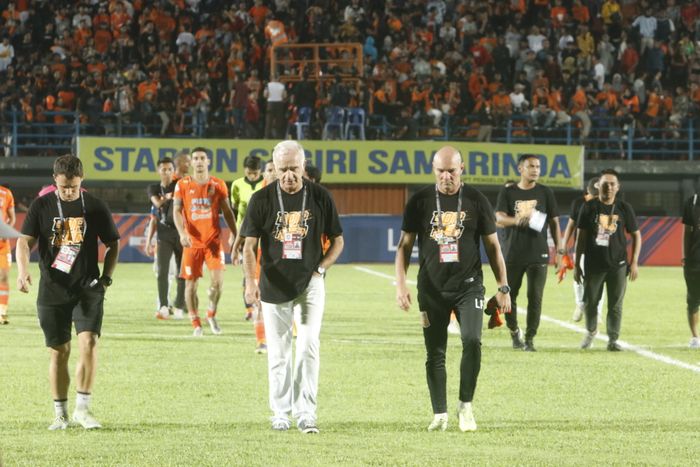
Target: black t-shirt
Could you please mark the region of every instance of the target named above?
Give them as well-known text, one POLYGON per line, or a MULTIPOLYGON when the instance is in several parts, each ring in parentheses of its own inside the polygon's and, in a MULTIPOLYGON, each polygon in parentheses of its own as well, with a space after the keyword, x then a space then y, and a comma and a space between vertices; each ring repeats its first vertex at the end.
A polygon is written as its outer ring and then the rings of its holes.
MULTIPOLYGON (((161 207, 156 210, 157 214, 157 232, 160 240, 165 236, 177 236, 177 231, 174 223, 173 210, 173 198, 171 197, 162 204, 161 207)), ((149 201, 152 196, 164 196, 170 193, 172 195, 174 192, 177 181, 172 181, 169 185, 164 187, 159 183, 148 185, 148 191, 149 201)))
POLYGON ((584 197, 578 197, 573 200, 570 207, 570 220, 574 222, 575 226, 580 214, 580 211, 586 201, 584 197))
POLYGON ((685 204, 684 208, 682 221, 684 225, 692 227, 690 247, 685 253, 685 268, 692 270, 700 270, 700 197, 696 194, 688 199, 685 204))
POLYGON ((546 219, 541 231, 537 232, 529 227, 506 227, 509 231, 507 242, 504 249, 504 255, 507 263, 516 264, 546 264, 549 260, 549 249, 547 240, 548 224, 550 220, 558 217, 557 205, 552 189, 537 183, 532 189, 524 190, 516 185, 502 188, 498 197, 496 211, 505 213, 518 219, 525 216, 530 216, 534 209, 546 214, 546 219))
POLYGON ((280 209, 277 192, 277 182, 271 184, 254 193, 250 201, 241 229, 241 236, 259 238, 262 253, 260 287, 262 301, 269 303, 282 303, 292 300, 301 294, 307 287, 315 270, 323 257, 322 240, 323 233, 330 239, 342 235, 342 229, 334 202, 329 192, 321 186, 304 180, 304 188, 292 195, 280 190, 288 226, 285 228, 280 209), (285 233, 298 234, 302 237, 302 260, 283 258, 283 242, 285 233), (303 222, 301 214, 304 190, 307 198, 303 222))
POLYGON ((37 302, 41 304, 57 304, 69 302, 82 288, 89 286, 92 281, 101 277, 98 265, 98 238, 104 243, 118 240, 120 236, 109 210, 104 202, 87 193, 82 193, 84 208, 81 199, 69 202, 60 202, 63 213, 63 223, 59 214, 58 197, 54 192, 33 200, 26 217, 22 229, 22 234, 37 238, 41 276, 37 302), (65 245, 73 245, 79 247, 79 253, 69 274, 51 267, 61 247, 65 245))
POLYGON ((622 227, 629 233, 637 232, 638 228, 635 214, 631 205, 624 201, 616 199, 612 205, 605 205, 598 199, 593 199, 583 204, 577 223, 578 228, 587 232, 588 236, 585 249, 585 260, 584 267, 586 272, 602 272, 615 269, 627 264, 627 240, 622 227), (608 246, 599 245, 598 236, 605 232, 609 233, 608 246))
POLYGON ((442 230, 438 222, 435 185, 420 190, 411 197, 406 206, 403 217, 402 230, 411 233, 416 233, 419 249, 419 262, 418 287, 423 291, 458 291, 465 280, 481 274, 481 261, 479 243, 481 236, 496 233, 495 219, 491 205, 483 194, 470 186, 462 185, 462 203, 460 214, 462 225, 460 230, 457 224, 458 194, 450 195, 440 194, 440 210, 442 214, 442 230), (437 237, 456 237, 458 241, 459 262, 440 262, 440 252, 437 237))

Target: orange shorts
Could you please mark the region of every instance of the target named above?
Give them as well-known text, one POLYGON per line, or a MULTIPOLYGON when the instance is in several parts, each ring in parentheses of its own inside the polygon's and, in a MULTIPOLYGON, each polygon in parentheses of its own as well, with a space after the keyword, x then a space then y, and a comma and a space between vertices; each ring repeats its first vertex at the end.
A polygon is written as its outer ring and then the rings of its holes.
POLYGON ((220 243, 216 242, 209 245, 205 248, 183 248, 180 277, 186 280, 193 280, 202 277, 203 273, 203 266, 206 262, 207 269, 211 271, 216 270, 223 270, 225 265, 225 258, 223 250, 220 243))
POLYGON ((9 240, 0 240, 0 268, 5 270, 10 269, 11 261, 11 249, 9 240))

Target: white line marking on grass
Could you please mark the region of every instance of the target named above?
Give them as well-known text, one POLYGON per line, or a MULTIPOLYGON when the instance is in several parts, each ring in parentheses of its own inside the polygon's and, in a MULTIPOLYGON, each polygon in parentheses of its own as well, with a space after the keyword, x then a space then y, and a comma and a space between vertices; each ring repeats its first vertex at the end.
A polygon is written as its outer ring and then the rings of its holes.
MULTIPOLYGON (((394 281, 395 285, 395 277, 391 275, 383 273, 367 268, 359 266, 353 266, 356 270, 387 279, 394 281)), ((409 284, 415 285, 418 283, 413 280, 407 280, 406 282, 409 284)))
MULTIPOLYGON (((647 350, 637 345, 631 344, 625 341, 617 340, 622 348, 632 351, 640 355, 650 359, 696 372, 700 374, 700 366, 693 365, 685 362, 680 361, 670 357, 647 350)), ((541 319, 545 321, 573 331, 578 333, 587 334, 587 329, 545 315, 541 315, 541 319)), ((608 343, 608 337, 599 333, 595 338, 608 343)), ((526 310, 519 308, 518 310, 519 314, 526 314, 526 310)))
MULTIPOLYGON (((639 346, 624 341, 618 340, 620 346, 641 356, 660 362, 695 372, 700 374, 700 366, 691 364, 660 354, 647 350, 639 346)), ((572 331, 582 334, 587 333, 587 330, 571 323, 550 317, 545 315, 541 315, 541 320, 551 323, 572 331)), ((394 280, 393 276, 376 271, 363 267, 355 266, 353 269, 387 279, 394 280)), ((595 338, 607 343, 608 337, 599 333, 595 338)), ((526 310, 519 308, 518 313, 525 314, 526 310)), ((416 281, 406 281, 409 283, 416 284, 416 281)))

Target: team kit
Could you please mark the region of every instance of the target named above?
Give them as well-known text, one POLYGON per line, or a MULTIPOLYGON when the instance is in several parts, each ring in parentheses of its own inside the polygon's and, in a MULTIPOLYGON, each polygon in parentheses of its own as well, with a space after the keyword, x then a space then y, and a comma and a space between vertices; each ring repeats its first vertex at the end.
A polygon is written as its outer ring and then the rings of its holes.
MULTIPOLYGON (((575 322, 585 318, 586 333, 580 349, 591 349, 601 323, 603 301, 607 300, 605 319, 608 352, 618 352, 626 284, 637 279, 642 242, 633 207, 619 196, 621 177, 614 169, 604 170, 587 184, 586 194, 572 204, 569 222, 563 235, 559 227, 559 214, 553 191, 538 181, 541 173, 540 157, 527 153, 518 157, 519 178, 501 188, 494 208, 481 192, 461 180, 465 158, 455 147, 444 146, 436 152, 431 162, 435 183, 417 191, 406 203, 395 262, 397 304, 400 309, 418 311, 426 350, 426 375, 433 417, 426 429, 441 432, 448 428, 446 353, 449 332, 457 333, 462 342, 456 418, 460 431, 477 431, 472 405, 481 365, 481 334, 485 312, 490 316, 489 327, 507 325, 514 350, 535 352, 550 254, 548 238, 555 244, 554 263, 562 278, 567 269, 574 269, 575 322), (414 244, 419 252, 416 307, 406 279, 414 244), (482 244, 498 289, 486 296, 480 248, 482 244), (524 323, 518 320, 518 301, 524 294, 528 300, 524 323)), ((202 146, 158 161, 159 182, 147 187, 152 212, 146 235, 146 251, 154 256, 158 290, 156 319, 190 319, 193 337, 222 334, 216 311, 224 288, 225 253, 230 252, 233 264, 243 268, 242 300, 246 320, 251 322, 256 338, 255 352, 268 355, 270 429, 284 432, 295 426, 302 433, 320 433, 317 422, 320 334, 325 305, 325 276, 343 251, 343 232, 336 206, 329 191, 320 185, 321 173, 306 162, 304 149, 297 141, 288 140, 277 143, 268 162, 251 155, 244 160, 244 175, 229 186, 209 173, 210 152, 202 146), (201 305, 198 288, 205 266, 210 276, 201 305), (221 216, 232 233, 227 242, 222 241, 221 216)), ((84 177, 81 159, 69 154, 55 159, 52 185, 30 204, 16 246, 17 290, 28 294, 32 285, 29 263, 30 250, 37 247, 40 274, 36 309, 50 357, 49 381, 55 416, 49 430, 66 430, 72 423, 87 429, 102 428, 92 410, 92 390, 97 367, 96 351, 102 328, 105 295, 112 284, 119 253, 119 234, 107 205, 82 187, 84 177), (73 416, 68 417, 69 360, 74 327, 79 349, 75 380, 76 394, 73 416), (101 271, 98 262, 98 243, 106 247, 101 271)), ((685 203, 683 251, 691 348, 700 348, 697 325, 700 302, 700 208, 695 194, 685 203)), ((8 306, 10 254, 9 239, 0 239, 0 323, 9 324, 8 306)), ((10 227, 16 222, 12 192, 0 186, 0 221, 10 227)))

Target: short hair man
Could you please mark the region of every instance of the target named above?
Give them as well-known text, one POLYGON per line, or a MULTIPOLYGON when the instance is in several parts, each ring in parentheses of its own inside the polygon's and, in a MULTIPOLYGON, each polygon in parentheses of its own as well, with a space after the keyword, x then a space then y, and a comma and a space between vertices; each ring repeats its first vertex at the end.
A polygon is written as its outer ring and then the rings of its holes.
POLYGON ((22 228, 22 236, 17 240, 16 253, 18 268, 17 286, 21 292, 28 293, 32 280, 28 269, 30 252, 34 245, 38 245, 41 277, 37 301, 39 321, 50 351, 49 380, 55 408, 55 420, 49 427, 50 431, 67 429, 67 396, 69 385, 68 362, 71 349, 71 327, 74 322, 81 354, 76 369, 77 397, 73 420, 89 430, 102 427, 90 412, 90 400, 97 367, 97 344, 101 331, 105 290, 113 283, 111 278, 118 260, 119 234, 108 208, 102 201, 80 189, 83 178, 83 169, 81 160, 71 154, 56 158, 53 169, 53 176, 57 189, 54 195, 45 195, 34 200, 30 206, 22 228), (98 266, 98 239, 107 247, 101 275, 98 266))
POLYGON ((285 431, 290 428, 290 413, 297 421, 297 427, 304 433, 318 433, 316 422, 319 358, 320 332, 325 303, 324 275, 335 262, 343 249, 342 230, 336 208, 330 193, 324 188, 303 178, 305 157, 300 143, 288 140, 277 144, 272 152, 278 180, 253 194, 243 225, 241 235, 245 237, 243 256, 246 285, 245 297, 248 303, 261 303, 265 324, 268 352, 269 401, 272 412, 272 430, 285 431), (292 368, 292 327, 294 320, 298 324, 295 361, 292 368), (259 285, 255 278, 258 240, 261 248, 261 273, 259 285), (323 233, 327 235, 331 243, 330 248, 324 253, 320 244, 323 233))
MULTIPOLYGON (((173 199, 176 183, 174 179, 174 164, 172 159, 165 157, 157 163, 160 182, 149 185, 148 190, 149 199, 155 212, 154 222, 156 229, 150 228, 147 237, 147 253, 156 255, 158 293, 159 299, 159 307, 155 314, 158 319, 169 319, 170 311, 168 300, 170 264, 174 255, 177 271, 179 272, 182 259, 182 248, 173 215, 173 199), (151 240, 154 229, 157 234, 157 251, 155 251, 151 240)), ((175 319, 182 319, 185 306, 185 280, 177 276, 176 297, 174 303, 173 312, 175 319)))
POLYGON ((687 291, 687 313, 688 321, 691 333, 690 348, 700 348, 700 338, 698 335, 698 323, 699 319, 698 311, 700 304, 700 205, 697 193, 687 199, 684 208, 682 221, 684 225, 683 248, 682 252, 683 262, 683 270, 687 291))
POLYGON ((190 170, 192 162, 190 153, 186 150, 182 150, 174 157, 175 173, 173 179, 176 181, 189 175, 190 170))
POLYGON ((581 345, 584 350, 590 348, 597 333, 597 305, 602 297, 603 286, 607 288, 608 302, 607 325, 608 340, 607 351, 622 351, 618 342, 621 326, 622 308, 626 287, 626 278, 628 274, 631 281, 637 280, 638 272, 638 260, 641 249, 642 240, 636 220, 635 212, 630 204, 617 198, 620 187, 618 173, 612 169, 605 169, 600 174, 598 198, 587 201, 581 210, 577 223, 576 259, 574 280, 580 283, 583 279, 584 291, 584 303, 587 333, 581 345), (628 263, 626 231, 632 238, 632 259, 628 263))
POLYGON ((540 158, 533 154, 524 154, 519 157, 518 164, 520 179, 516 185, 502 188, 498 197, 496 209, 496 220, 508 230, 505 252, 506 265, 508 272, 508 283, 512 289, 511 294, 513 312, 506 315, 506 321, 511 334, 513 348, 528 351, 535 351, 534 340, 540 321, 543 294, 546 281, 549 252, 546 227, 549 228, 557 253, 556 267, 561 261, 560 232, 557 205, 552 190, 538 182, 540 174, 540 158), (517 299, 525 275, 528 283, 527 291, 527 327, 523 344, 518 324, 517 309, 517 299))
MULTIPOLYGON (((561 255, 567 254, 569 241, 573 239, 575 244, 576 225, 581 209, 586 202, 597 197, 599 192, 598 187, 599 177, 593 177, 588 182, 584 195, 574 199, 571 205, 569 217, 561 245, 562 245, 561 255)), ((578 323, 582 318, 584 313, 583 296, 583 284, 575 281, 573 283, 575 303, 575 309, 573 313, 572 320, 578 323)), ((602 310, 603 302, 602 297, 597 306, 599 323, 602 310)))
MULTIPOLYGON (((5 325, 9 324, 8 312, 9 296, 9 271, 11 264, 11 248, 9 239, 0 238, 0 324, 5 325)), ((7 187, 0 186, 0 221, 12 227, 16 222, 15 206, 13 194, 7 187)))
POLYGON ((207 320, 214 335, 222 334, 216 318, 217 308, 222 291, 225 257, 220 239, 221 229, 219 223, 219 212, 223 213, 224 219, 233 236, 237 233, 234 216, 228 201, 228 191, 224 181, 209 174, 210 159, 207 150, 201 146, 192 150, 191 158, 194 171, 193 176, 186 176, 178 181, 175 189, 173 211, 175 224, 183 247, 183 254, 180 275, 185 281, 185 299, 190 319, 194 328, 193 335, 198 338, 203 335, 198 309, 199 301, 197 295, 198 280, 202 275, 205 262, 210 273, 210 286, 208 290, 208 299, 207 320))
POLYGON ((461 155, 457 149, 445 145, 433 157, 433 170, 437 184, 419 191, 408 201, 404 213, 402 229, 395 261, 397 303, 406 312, 411 306, 411 296, 406 286, 406 275, 414 243, 417 237, 419 246, 418 300, 427 355, 426 371, 434 418, 428 427, 429 431, 444 431, 447 427, 446 377, 445 360, 447 345, 447 331, 451 310, 455 310, 460 323, 462 343, 458 416, 460 430, 473 431, 477 429, 472 410, 472 402, 481 363, 481 334, 483 315, 484 290, 479 245, 479 237, 483 241, 491 266, 499 287, 496 298, 503 312, 510 312, 510 300, 506 269, 497 238, 495 221, 492 208, 486 197, 475 189, 462 183, 460 178, 464 168, 461 155))
MULTIPOLYGON (((258 156, 254 155, 249 155, 244 159, 243 166, 244 176, 233 181, 231 185, 231 202, 234 213, 236 216, 236 225, 239 233, 251 198, 254 192, 258 191, 263 187, 262 162, 258 156)), ((246 309, 245 317, 246 321, 253 320, 256 334, 256 353, 264 353, 266 350, 266 345, 263 320, 261 316, 256 316, 261 313, 254 303, 249 303, 245 301, 245 297, 243 297, 244 305, 246 309)), ((244 240, 239 234, 235 239, 232 248, 233 263, 238 265, 238 256, 244 240)), ((243 284, 243 292, 245 292, 245 278, 243 284)))

